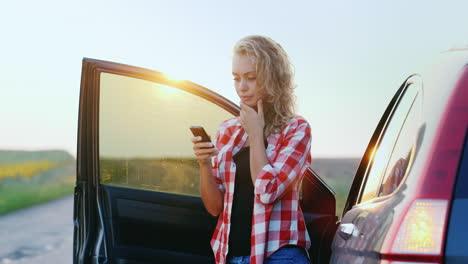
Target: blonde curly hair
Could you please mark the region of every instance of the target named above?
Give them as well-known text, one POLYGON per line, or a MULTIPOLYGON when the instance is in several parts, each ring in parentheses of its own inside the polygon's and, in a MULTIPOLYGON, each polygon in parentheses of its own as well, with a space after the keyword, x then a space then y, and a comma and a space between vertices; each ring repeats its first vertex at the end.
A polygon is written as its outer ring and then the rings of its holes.
POLYGON ((295 88, 293 67, 288 56, 280 44, 268 37, 256 35, 252 35, 243 38, 236 43, 234 47, 234 54, 245 55, 249 57, 255 65, 257 78, 256 83, 263 101, 265 123, 264 134, 266 137, 272 134, 279 133, 284 125, 295 115, 295 97, 293 93, 295 88))

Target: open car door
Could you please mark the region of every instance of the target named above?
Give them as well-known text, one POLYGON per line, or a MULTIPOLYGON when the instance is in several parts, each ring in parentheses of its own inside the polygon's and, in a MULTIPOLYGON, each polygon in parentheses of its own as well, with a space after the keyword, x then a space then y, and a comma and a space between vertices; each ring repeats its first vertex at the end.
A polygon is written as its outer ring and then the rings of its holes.
MULTIPOLYGON (((77 163, 77 176, 74 205, 74 264, 103 263, 129 264, 170 263, 214 263, 214 257, 209 244, 217 219, 209 214, 204 207, 199 191, 199 167, 192 149, 190 125, 202 125, 213 138, 220 123, 225 120, 239 114, 239 107, 225 98, 205 88, 188 81, 173 80, 161 73, 127 65, 84 58, 83 62, 80 98, 77 163)), ((314 258, 328 258, 330 244, 335 228, 335 199, 333 193, 310 169, 303 183, 302 206, 313 245, 310 252, 314 258), (325 254, 318 253, 321 246, 325 254)))
POLYGON ((425 126, 420 123, 422 92, 422 82, 419 75, 412 75, 407 78, 396 92, 385 110, 372 136, 355 175, 343 212, 343 216, 332 245, 333 252, 330 263, 380 263, 382 256, 381 249, 387 234, 395 217, 396 207, 400 205, 405 197, 402 193, 396 191, 406 187, 405 181, 411 176, 403 177, 406 171, 410 171, 418 144, 418 139, 422 138, 425 126))

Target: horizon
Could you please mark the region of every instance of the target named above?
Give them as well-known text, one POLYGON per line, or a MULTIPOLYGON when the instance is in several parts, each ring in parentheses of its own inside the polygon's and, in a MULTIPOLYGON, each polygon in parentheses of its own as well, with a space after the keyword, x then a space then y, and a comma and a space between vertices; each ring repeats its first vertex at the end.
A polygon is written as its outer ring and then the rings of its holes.
MULTIPOLYGON (((70 152, 65 149, 0 149, 0 152, 4 151, 9 152, 9 151, 14 152, 44 152, 61 151, 65 152, 70 155, 75 159, 77 158, 76 154, 70 152)), ((349 156, 335 157, 329 156, 331 157, 325 156, 315 156, 317 157, 312 157, 312 160, 317 159, 360 159, 363 157, 357 156, 349 156)), ((140 157, 135 157, 136 159, 140 157)))

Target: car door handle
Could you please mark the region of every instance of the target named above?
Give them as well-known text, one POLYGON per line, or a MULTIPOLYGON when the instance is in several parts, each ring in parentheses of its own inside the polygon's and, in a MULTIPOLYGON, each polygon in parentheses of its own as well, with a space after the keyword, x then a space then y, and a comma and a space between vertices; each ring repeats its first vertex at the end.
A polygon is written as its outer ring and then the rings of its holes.
POLYGON ((340 224, 339 231, 339 235, 345 240, 349 239, 352 235, 353 234, 355 229, 356 229, 355 225, 351 223, 347 223, 343 224, 340 224))

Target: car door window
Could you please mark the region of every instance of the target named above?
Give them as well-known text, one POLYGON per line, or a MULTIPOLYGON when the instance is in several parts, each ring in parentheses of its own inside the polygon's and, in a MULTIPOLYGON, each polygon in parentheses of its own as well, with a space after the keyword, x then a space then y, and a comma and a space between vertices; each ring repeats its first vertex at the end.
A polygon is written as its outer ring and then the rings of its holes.
POLYGON ((361 188, 362 189, 358 203, 364 202, 376 197, 380 188, 381 180, 384 175, 392 153, 393 153, 395 144, 400 134, 401 129, 408 116, 410 110, 414 104, 420 90, 418 85, 408 84, 408 85, 391 117, 385 130, 374 150, 372 152, 373 158, 371 158, 372 164, 367 174, 364 184, 361 188))
POLYGON ((415 100, 400 132, 385 172, 382 180, 380 184, 378 196, 384 196, 393 193, 398 187, 409 170, 411 166, 417 148, 418 136, 421 137, 422 133, 419 132, 425 127, 421 125, 421 121, 420 117, 421 113, 421 97, 417 96, 416 100, 415 100))
POLYGON ((220 122, 234 116, 211 102, 190 93, 168 86, 136 78, 108 73, 100 73, 99 135, 100 183, 125 187, 188 195, 199 196, 199 167, 193 151, 192 134, 188 128, 193 125, 201 125, 213 139, 220 122))

